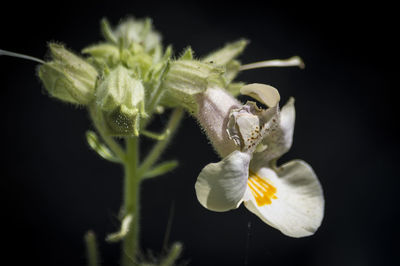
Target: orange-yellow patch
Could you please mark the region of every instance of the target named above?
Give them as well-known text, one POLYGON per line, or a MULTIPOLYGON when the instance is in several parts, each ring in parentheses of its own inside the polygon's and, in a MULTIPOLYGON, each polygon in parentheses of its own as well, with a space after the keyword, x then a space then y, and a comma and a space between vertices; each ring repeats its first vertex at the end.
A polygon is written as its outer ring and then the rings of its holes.
POLYGON ((277 199, 276 193, 277 189, 265 179, 259 176, 255 173, 251 171, 249 173, 249 178, 247 182, 248 185, 255 199, 258 206, 263 206, 272 203, 272 199, 277 199))

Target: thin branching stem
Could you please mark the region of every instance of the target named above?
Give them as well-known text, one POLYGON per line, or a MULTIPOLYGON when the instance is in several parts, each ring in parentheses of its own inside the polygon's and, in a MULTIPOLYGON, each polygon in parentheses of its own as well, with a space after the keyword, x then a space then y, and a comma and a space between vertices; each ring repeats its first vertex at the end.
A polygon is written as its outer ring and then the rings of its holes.
POLYGON ((88 231, 85 235, 84 239, 85 241, 86 248, 87 254, 87 265, 90 266, 100 266, 99 259, 99 255, 96 238, 95 234, 91 231, 88 231))
POLYGON ((166 130, 169 130, 169 134, 163 139, 157 142, 144 160, 139 169, 139 172, 141 176, 149 170, 157 161, 169 143, 183 117, 184 111, 180 108, 176 108, 173 112, 166 127, 166 130))

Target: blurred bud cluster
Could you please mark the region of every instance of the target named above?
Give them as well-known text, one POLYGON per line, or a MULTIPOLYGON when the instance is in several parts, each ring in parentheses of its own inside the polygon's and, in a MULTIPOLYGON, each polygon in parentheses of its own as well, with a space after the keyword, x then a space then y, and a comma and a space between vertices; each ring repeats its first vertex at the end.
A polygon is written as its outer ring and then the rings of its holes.
POLYGON ((85 106, 91 109, 107 134, 114 136, 137 136, 152 114, 162 111, 166 107, 176 107, 180 106, 193 113, 197 113, 197 106, 194 96, 213 86, 225 88, 233 94, 237 94, 243 83, 232 83, 240 68, 240 63, 235 59, 243 50, 247 44, 247 40, 240 40, 230 44, 200 59, 194 59, 193 52, 190 47, 185 50, 180 57, 173 58, 172 46, 163 47, 160 34, 154 30, 150 19, 139 19, 128 18, 113 28, 105 18, 101 23, 101 28, 104 41, 87 47, 82 50, 82 55, 78 55, 70 51, 60 44, 54 43, 49 44, 51 59, 38 67, 38 74, 49 94, 53 97, 65 102, 81 106, 85 106))

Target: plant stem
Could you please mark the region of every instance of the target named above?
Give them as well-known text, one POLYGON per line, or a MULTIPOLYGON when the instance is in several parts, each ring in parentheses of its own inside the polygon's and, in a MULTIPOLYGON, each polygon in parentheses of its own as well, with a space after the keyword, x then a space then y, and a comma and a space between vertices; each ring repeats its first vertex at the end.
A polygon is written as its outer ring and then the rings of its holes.
POLYGON ((97 248, 96 238, 94 233, 92 231, 88 231, 85 235, 84 239, 85 241, 87 252, 87 258, 88 266, 99 266, 99 256, 97 248))
POLYGON ((166 129, 168 129, 170 133, 164 139, 157 142, 154 146, 141 165, 139 171, 140 175, 144 175, 153 165, 159 158, 169 143, 183 117, 184 111, 180 108, 176 108, 173 112, 171 116, 167 125, 166 129))
POLYGON ((138 172, 139 150, 139 144, 138 137, 126 137, 126 149, 127 147, 126 159, 124 163, 125 176, 124 185, 124 195, 123 204, 124 216, 132 215, 133 219, 129 226, 128 231, 122 243, 122 266, 130 266, 135 265, 139 249, 139 205, 139 197, 140 199, 139 190, 141 177, 138 172))
POLYGON ((174 243, 171 248, 169 252, 162 262, 161 260, 160 266, 170 266, 174 265, 176 260, 177 260, 180 255, 182 251, 182 244, 180 243, 174 243))

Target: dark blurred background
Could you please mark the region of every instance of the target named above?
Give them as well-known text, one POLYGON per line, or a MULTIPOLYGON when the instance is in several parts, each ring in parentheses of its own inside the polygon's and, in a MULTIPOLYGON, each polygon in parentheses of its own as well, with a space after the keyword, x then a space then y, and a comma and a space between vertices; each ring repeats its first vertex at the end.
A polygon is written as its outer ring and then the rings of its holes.
MULTIPOLYGON (((44 58, 49 40, 62 42, 75 51, 100 40, 99 21, 105 15, 114 26, 121 18, 131 15, 139 18, 152 17, 157 30, 163 34, 165 44, 172 44, 177 55, 189 44, 200 57, 230 41, 245 37, 252 42, 240 58, 243 63, 300 55, 305 60, 306 68, 261 69, 243 72, 237 79, 249 82, 267 83, 278 88, 284 101, 295 96, 297 114, 293 148, 280 162, 299 157, 311 164, 320 178, 326 199, 326 210, 323 224, 313 237, 293 239, 266 225, 244 207, 225 213, 209 212, 198 203, 194 191, 194 184, 201 168, 219 159, 194 120, 187 116, 163 159, 179 159, 181 166, 168 175, 145 182, 142 187, 141 242, 146 252, 160 253, 170 211, 174 207, 170 241, 184 242, 182 261, 194 265, 394 265, 398 263, 395 245, 398 241, 399 177, 395 167, 398 162, 398 119, 395 115, 398 84, 394 80, 399 68, 396 59, 398 52, 394 37, 398 35, 395 8, 382 3, 355 5, 337 2, 322 2, 316 5, 296 3, 278 6, 248 1, 228 1, 224 3, 202 1, 184 2, 125 1, 60 1, 43 5, 37 2, 23 3, 15 1, 2 4, 0 19, 0 48, 44 58)), ((103 240, 107 234, 118 229, 117 216, 122 196, 122 169, 117 165, 101 160, 85 143, 85 131, 91 127, 86 111, 69 106, 47 97, 36 75, 35 63, 14 58, 0 57, 2 133, 1 187, 2 261, 11 260, 7 265, 86 265, 83 234, 91 228, 97 235, 104 265, 117 265, 120 253, 118 244, 108 244, 103 240)), ((142 147, 144 151, 150 147, 145 142, 142 147)), ((164 125, 167 119, 159 119, 164 125)))

